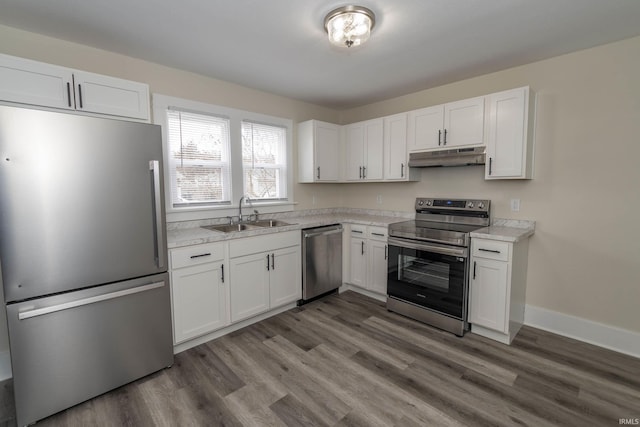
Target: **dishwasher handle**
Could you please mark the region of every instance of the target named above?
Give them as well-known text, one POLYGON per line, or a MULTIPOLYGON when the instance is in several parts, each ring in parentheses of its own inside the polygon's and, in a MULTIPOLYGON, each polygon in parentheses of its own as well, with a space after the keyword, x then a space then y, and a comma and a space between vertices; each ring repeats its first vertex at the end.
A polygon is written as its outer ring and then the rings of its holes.
POLYGON ((303 235, 304 238, 310 238, 318 236, 323 236, 341 233, 343 232, 343 228, 341 226, 339 227, 312 232, 304 232, 303 235))

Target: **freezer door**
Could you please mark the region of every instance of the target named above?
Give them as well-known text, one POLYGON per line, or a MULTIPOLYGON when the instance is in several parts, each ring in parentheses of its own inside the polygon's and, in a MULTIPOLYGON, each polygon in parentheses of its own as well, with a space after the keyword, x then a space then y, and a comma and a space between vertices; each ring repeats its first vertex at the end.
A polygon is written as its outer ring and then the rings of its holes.
POLYGON ((7 305, 7 314, 10 338, 15 400, 18 425, 27 425, 143 376, 171 365, 173 361, 169 283, 168 273, 145 278, 7 305))
POLYGON ((133 278, 166 271, 166 249, 162 173, 162 146, 159 126, 146 124, 11 107, 0 106, 0 255, 2 266, 5 300, 9 302, 133 278))

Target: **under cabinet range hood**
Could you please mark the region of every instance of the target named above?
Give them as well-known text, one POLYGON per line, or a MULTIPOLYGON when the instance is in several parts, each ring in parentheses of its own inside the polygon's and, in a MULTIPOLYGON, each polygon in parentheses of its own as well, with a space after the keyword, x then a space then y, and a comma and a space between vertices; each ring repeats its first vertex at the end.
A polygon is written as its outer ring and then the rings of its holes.
POLYGON ((444 150, 410 153, 408 167, 428 167, 451 166, 481 165, 485 164, 486 151, 486 147, 476 147, 472 148, 464 148, 444 150))

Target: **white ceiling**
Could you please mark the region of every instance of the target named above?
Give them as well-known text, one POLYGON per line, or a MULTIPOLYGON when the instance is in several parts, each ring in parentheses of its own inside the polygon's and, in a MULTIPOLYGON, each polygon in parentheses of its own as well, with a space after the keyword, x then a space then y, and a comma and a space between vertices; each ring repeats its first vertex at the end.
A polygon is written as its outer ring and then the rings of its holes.
POLYGON ((281 95, 334 108, 348 108, 531 62, 569 52, 640 35, 640 0, 362 0, 354 3, 374 10, 377 22, 369 42, 357 50, 340 50, 329 45, 322 23, 326 13, 349 1, 285 0, 0 0, 0 24, 6 25, 135 57, 281 95))

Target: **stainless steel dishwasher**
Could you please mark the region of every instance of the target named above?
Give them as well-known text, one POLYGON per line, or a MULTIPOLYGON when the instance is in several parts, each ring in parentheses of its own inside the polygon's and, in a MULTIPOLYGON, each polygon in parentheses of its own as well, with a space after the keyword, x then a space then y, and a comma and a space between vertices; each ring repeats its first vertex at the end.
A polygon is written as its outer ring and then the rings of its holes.
POLYGON ((343 227, 339 224, 302 230, 302 299, 299 303, 303 304, 315 298, 328 293, 334 291, 342 285, 342 239, 343 227))

